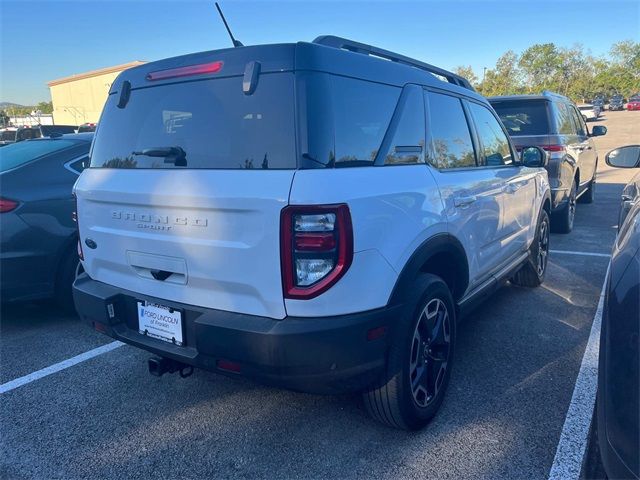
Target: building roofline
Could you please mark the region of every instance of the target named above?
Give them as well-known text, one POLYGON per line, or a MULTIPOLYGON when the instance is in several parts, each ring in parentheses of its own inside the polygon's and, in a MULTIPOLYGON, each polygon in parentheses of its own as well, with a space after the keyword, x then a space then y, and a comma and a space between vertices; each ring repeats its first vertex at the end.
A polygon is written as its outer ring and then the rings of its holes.
POLYGON ((107 67, 65 77, 53 80, 47 83, 49 87, 69 82, 93 77, 105 74, 122 71, 145 63, 145 61, 136 60, 128 63, 107 67))

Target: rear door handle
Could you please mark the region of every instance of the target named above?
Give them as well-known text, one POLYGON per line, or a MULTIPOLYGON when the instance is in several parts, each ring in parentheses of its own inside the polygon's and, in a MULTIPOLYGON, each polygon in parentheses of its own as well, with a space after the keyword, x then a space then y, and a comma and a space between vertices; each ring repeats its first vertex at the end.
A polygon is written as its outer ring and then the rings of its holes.
POLYGON ((465 207, 473 203, 477 200, 477 197, 473 195, 469 195, 471 196, 463 196, 455 197, 454 200, 454 205, 457 207, 465 207))

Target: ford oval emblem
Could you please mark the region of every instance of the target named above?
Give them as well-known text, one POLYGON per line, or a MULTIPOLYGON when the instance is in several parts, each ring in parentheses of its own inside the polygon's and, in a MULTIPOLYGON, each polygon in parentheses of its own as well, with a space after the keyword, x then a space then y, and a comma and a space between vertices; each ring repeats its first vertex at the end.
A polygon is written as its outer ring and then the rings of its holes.
POLYGON ((95 241, 89 238, 86 238, 85 241, 86 246, 90 248, 91 249, 96 249, 97 247, 97 245, 95 241))

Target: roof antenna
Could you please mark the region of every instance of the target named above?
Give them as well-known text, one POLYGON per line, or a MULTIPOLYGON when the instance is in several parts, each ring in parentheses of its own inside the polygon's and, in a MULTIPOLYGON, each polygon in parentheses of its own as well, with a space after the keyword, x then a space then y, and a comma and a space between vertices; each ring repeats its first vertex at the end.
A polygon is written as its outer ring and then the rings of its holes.
POLYGON ((243 47, 244 45, 239 41, 235 39, 229 27, 222 11, 218 3, 219 2, 215 2, 215 5, 222 20, 231 39, 234 47, 243 47))

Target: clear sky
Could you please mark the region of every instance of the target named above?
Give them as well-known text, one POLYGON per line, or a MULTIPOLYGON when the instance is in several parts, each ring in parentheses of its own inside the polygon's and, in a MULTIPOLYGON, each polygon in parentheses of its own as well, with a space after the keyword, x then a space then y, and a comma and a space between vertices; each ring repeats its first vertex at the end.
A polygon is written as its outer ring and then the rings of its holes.
MULTIPOLYGON (((595 55, 605 54, 613 43, 626 39, 640 40, 640 0, 557 0, 552 2, 531 0, 419 1, 258 1, 222 0, 221 5, 236 37, 245 44, 309 41, 322 34, 333 34, 376 45, 446 68, 470 64, 480 77, 484 66, 492 67, 498 57, 508 49, 520 52, 534 43, 552 42, 565 47, 580 42, 595 55)), ((136 60, 154 60, 182 54, 231 46, 212 1, 144 0, 81 1, 63 0, 32 1, 20 0, 0 0, 0 100, 30 105, 50 98, 46 82, 61 77, 136 60)))

